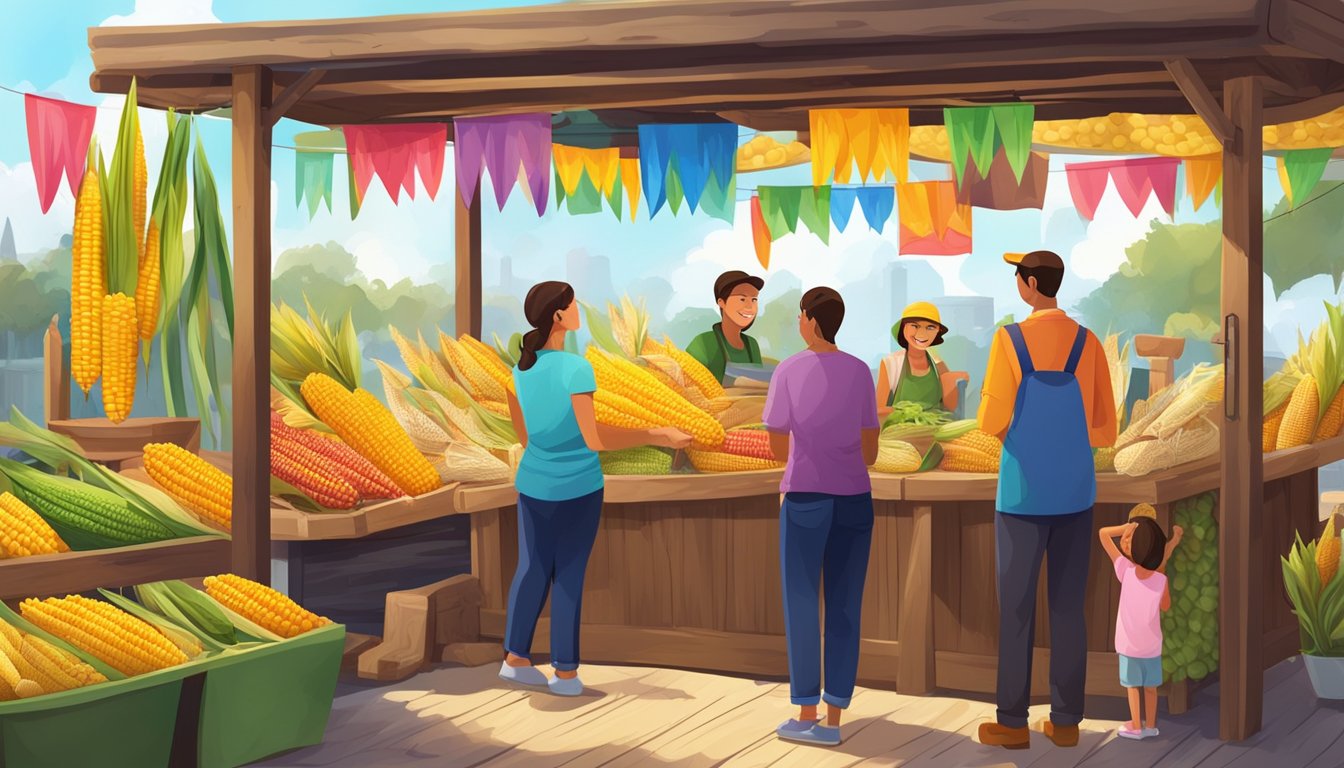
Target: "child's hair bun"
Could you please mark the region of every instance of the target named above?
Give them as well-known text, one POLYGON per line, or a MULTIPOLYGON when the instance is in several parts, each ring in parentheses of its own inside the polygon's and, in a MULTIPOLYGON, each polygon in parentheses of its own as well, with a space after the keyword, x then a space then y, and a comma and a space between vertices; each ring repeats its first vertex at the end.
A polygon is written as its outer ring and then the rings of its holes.
POLYGON ((1140 503, 1133 507, 1129 514, 1128 519, 1133 520, 1137 518, 1144 517, 1150 518, 1156 521, 1157 515, 1155 508, 1149 504, 1145 503, 1140 503))

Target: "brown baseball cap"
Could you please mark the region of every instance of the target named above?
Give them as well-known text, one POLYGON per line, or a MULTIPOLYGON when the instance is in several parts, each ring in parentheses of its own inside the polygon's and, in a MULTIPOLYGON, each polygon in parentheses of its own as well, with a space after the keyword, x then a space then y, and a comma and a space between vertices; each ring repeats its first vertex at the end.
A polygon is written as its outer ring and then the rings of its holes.
POLYGON ((1009 264, 1020 267, 1029 268, 1035 268, 1042 267, 1061 270, 1066 268, 1060 256, 1051 251, 1045 250, 1039 250, 1026 253, 1004 253, 1004 261, 1009 264))
POLYGON ((714 295, 716 300, 726 300, 732 293, 733 289, 739 285, 746 284, 752 285, 758 292, 763 288, 764 280, 741 271, 732 270, 722 273, 716 280, 714 286, 714 295))

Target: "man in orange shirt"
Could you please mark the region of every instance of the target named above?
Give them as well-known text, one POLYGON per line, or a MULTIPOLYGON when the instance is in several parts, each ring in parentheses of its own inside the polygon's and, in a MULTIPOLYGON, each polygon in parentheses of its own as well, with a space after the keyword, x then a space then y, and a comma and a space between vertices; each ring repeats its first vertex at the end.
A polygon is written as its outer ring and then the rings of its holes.
POLYGON ((1000 608, 997 722, 983 724, 978 732, 981 743, 1013 749, 1029 748, 1028 713, 1033 653, 1037 587, 1043 558, 1048 557, 1047 583, 1050 612, 1052 709, 1044 732, 1057 746, 1076 747, 1084 705, 1087 647, 1083 607, 1092 543, 1092 510, 1097 492, 1092 448, 1113 445, 1117 435, 1116 413, 1107 361, 1098 338, 1059 309, 1056 297, 1065 273, 1063 261, 1052 251, 1037 251, 1026 254, 1005 254, 1005 261, 1015 266, 1018 292, 1034 311, 1025 321, 999 329, 993 341, 979 409, 980 427, 1003 440, 995 515, 997 583, 1000 608))

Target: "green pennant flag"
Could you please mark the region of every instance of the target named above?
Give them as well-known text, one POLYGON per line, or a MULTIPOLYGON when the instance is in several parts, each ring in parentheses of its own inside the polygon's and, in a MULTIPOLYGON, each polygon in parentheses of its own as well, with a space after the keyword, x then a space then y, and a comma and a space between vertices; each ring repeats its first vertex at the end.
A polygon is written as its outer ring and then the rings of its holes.
POLYGON ((332 189, 334 162, 334 155, 330 152, 295 151, 296 178, 295 183, 296 206, 301 205, 305 197, 310 220, 314 217, 321 203, 325 202, 328 212, 332 212, 332 189))
POLYGON ((700 201, 700 210, 713 217, 730 223, 734 221, 736 202, 736 173, 730 177, 727 189, 721 189, 715 174, 710 174, 700 201))
POLYGON ((681 205, 684 200, 684 190, 676 166, 676 162, 673 158, 669 163, 669 168, 664 181, 667 200, 674 216, 678 214, 681 205))
POLYGON ((619 222, 621 220, 623 211, 624 191, 621 175, 619 169, 611 193, 607 197, 608 206, 619 222))
POLYGON ((968 156, 983 176, 988 173, 994 154, 996 133, 994 115, 991 107, 944 108, 945 127, 948 137, 951 160, 958 184, 962 182, 968 156))
POLYGON ((562 185, 559 180, 557 171, 555 182, 557 190, 557 205, 564 201, 567 212, 571 215, 586 215, 600 212, 602 207, 602 194, 586 173, 582 175, 573 195, 566 196, 562 185))
POLYGON ((557 168, 554 172, 553 186, 556 196, 556 204, 557 210, 563 204, 566 198, 566 192, 557 168))
MULTIPOLYGON (((996 144, 1001 143, 1008 161, 1014 172, 1016 178, 1020 185, 1030 155, 1033 135, 1034 119, 1034 104, 1008 104, 996 105, 991 108, 997 140, 996 144)), ((977 158, 977 168, 987 173, 990 165, 981 165, 977 158)), ((991 149, 990 162, 992 163, 993 151, 991 149)))
POLYGON ((1333 148, 1287 150, 1283 156, 1283 163, 1288 182, 1288 194, 1292 208, 1305 200, 1320 180, 1333 153, 1333 148))
POLYGON ((349 207, 351 220, 357 219, 362 206, 362 202, 360 198, 353 168, 353 162, 348 153, 346 157, 347 173, 349 207))
POLYGON ((802 193, 800 197, 799 218, 809 230, 819 238, 823 243, 828 244, 831 226, 830 211, 831 186, 826 186, 811 188, 802 188, 802 193))
MULTIPOLYGON (((763 215, 772 240, 777 240, 785 234, 795 232, 800 211, 804 188, 795 186, 787 187, 769 187, 763 186, 758 188, 758 195, 763 215)), ((812 187, 806 187, 810 191, 812 187)))

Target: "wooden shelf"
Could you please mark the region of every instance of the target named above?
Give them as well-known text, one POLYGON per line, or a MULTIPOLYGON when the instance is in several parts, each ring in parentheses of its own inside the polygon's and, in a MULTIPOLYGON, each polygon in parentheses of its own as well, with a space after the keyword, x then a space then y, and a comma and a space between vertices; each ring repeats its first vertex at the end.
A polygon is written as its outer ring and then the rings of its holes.
POLYGON ((277 541, 304 541, 360 538, 375 533, 458 513, 455 498, 459 484, 448 484, 432 492, 416 497, 406 497, 378 502, 349 512, 309 513, 286 506, 273 506, 271 510, 271 538, 277 541))
POLYGON ((0 560, 0 600, 85 592, 99 588, 114 588, 161 580, 207 576, 231 571, 231 543, 229 539, 218 537, 194 537, 134 546, 0 560))

